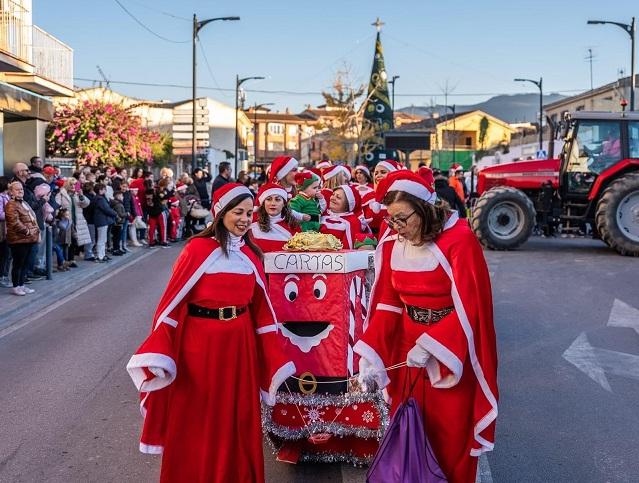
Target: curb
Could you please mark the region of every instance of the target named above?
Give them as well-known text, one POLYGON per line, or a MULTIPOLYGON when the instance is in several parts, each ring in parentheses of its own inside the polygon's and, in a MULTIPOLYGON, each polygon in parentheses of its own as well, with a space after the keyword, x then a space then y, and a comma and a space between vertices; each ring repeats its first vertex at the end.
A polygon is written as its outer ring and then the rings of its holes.
MULTIPOLYGON (((131 266, 156 252, 156 250, 141 248, 130 252, 127 256, 120 257, 106 264, 97 264, 93 267, 88 267, 78 273, 68 272, 61 274, 54 273, 54 279, 35 282, 32 287, 37 290, 36 294, 19 297, 17 301, 21 302, 19 306, 10 308, 0 312, 0 339, 34 320, 43 316, 69 300, 87 291, 103 282, 109 276, 119 272, 131 266)), ((11 295, 7 293, 7 297, 16 297, 11 295)))

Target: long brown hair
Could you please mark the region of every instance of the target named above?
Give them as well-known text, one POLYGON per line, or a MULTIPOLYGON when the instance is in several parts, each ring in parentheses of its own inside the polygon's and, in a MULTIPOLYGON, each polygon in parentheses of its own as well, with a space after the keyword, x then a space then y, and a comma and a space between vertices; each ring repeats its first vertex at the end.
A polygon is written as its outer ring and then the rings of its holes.
POLYGON ((391 191, 384 196, 383 205, 390 206, 391 203, 403 201, 409 204, 421 221, 421 227, 420 240, 422 244, 433 241, 438 235, 442 233, 444 226, 450 214, 449 206, 439 201, 434 204, 426 202, 404 191, 391 191))
MULTIPOLYGON (((228 245, 229 233, 223 222, 224 217, 228 212, 236 207, 246 199, 252 199, 252 194, 244 193, 231 200, 223 210, 216 215, 213 223, 208 226, 200 233, 191 237, 189 241, 196 238, 215 238, 226 257, 228 257, 228 245)), ((246 244, 257 256, 261 260, 264 256, 259 248, 250 238, 247 232, 242 238, 246 244)))
MULTIPOLYGON (((269 232, 271 229, 271 224, 269 215, 265 209, 264 202, 259 207, 257 212, 258 216, 258 226, 262 232, 269 232)), ((293 217, 292 212, 285 200, 285 203, 281 213, 284 221, 288 224, 290 228, 295 229, 298 225, 297 220, 293 217)))

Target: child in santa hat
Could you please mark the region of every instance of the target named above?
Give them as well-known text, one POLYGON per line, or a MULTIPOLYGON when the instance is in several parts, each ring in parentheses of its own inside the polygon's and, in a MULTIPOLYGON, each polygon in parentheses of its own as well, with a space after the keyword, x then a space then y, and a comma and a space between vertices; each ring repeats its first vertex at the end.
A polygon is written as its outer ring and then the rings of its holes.
POLYGON ((286 202, 287 192, 280 186, 273 183, 265 183, 258 192, 257 200, 259 205, 256 214, 256 221, 251 224, 249 232, 250 239, 265 253, 282 250, 284 244, 296 233, 300 231, 299 225, 286 202))
POLYGON ((326 202, 320 191, 320 178, 314 173, 310 171, 305 171, 295 174, 296 188, 298 193, 290 202, 289 206, 296 212, 301 213, 310 217, 308 221, 301 221, 301 227, 302 231, 319 231, 320 227, 320 216, 325 210, 327 206, 326 202))
POLYGON ((341 240, 345 249, 353 249, 355 244, 356 235, 362 232, 362 225, 357 214, 361 208, 361 198, 357 190, 349 185, 345 184, 336 188, 331 196, 327 215, 321 218, 321 223, 320 232, 334 235, 341 240))
POLYGON ((278 184, 284 188, 287 192, 289 200, 295 196, 295 176, 299 163, 295 158, 288 156, 281 156, 276 158, 272 161, 269 178, 269 182, 278 184))

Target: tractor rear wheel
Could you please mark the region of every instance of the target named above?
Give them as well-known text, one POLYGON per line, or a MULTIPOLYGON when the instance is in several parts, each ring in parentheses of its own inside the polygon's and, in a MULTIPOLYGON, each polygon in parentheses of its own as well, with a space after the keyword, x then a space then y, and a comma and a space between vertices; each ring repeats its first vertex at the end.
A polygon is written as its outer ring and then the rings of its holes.
POLYGON ((532 202, 525 193, 517 189, 503 186, 489 189, 478 199, 473 210, 471 227, 482 245, 490 249, 499 250, 507 250, 516 248, 528 240, 535 224, 535 210, 532 202))
POLYGON ((639 173, 634 172, 624 175, 613 181, 604 191, 597 205, 595 218, 596 226, 602 240, 622 255, 639 256, 639 173))

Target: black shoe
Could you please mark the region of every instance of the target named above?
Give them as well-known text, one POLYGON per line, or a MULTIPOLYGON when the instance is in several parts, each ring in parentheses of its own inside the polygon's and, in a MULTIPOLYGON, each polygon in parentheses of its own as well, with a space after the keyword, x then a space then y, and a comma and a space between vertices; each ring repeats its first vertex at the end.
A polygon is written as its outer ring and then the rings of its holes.
POLYGON ((78 266, 75 261, 73 261, 68 264, 68 267, 73 268, 77 268, 78 266))
POLYGON ((111 261, 113 259, 107 255, 105 255, 104 259, 107 261, 111 261))
POLYGON ((124 252, 123 252, 119 250, 115 250, 110 253, 114 256, 120 256, 124 255, 124 252))
POLYGON ((159 244, 160 246, 160 247, 164 248, 168 248, 171 246, 167 243, 165 242, 159 244))
POLYGON ((35 275, 37 275, 41 276, 46 277, 47 273, 45 270, 39 269, 35 269, 34 272, 35 275))
POLYGON ((94 257, 88 257, 90 258, 85 258, 84 260, 89 262, 94 261, 97 259, 94 257))
POLYGON ((105 258, 99 259, 101 258, 95 258, 94 261, 96 263, 105 263, 107 261, 105 256, 105 258))
POLYGON ((28 276, 28 279, 31 281, 37 281, 44 280, 46 277, 46 275, 42 275, 37 273, 33 273, 35 274, 28 276))

